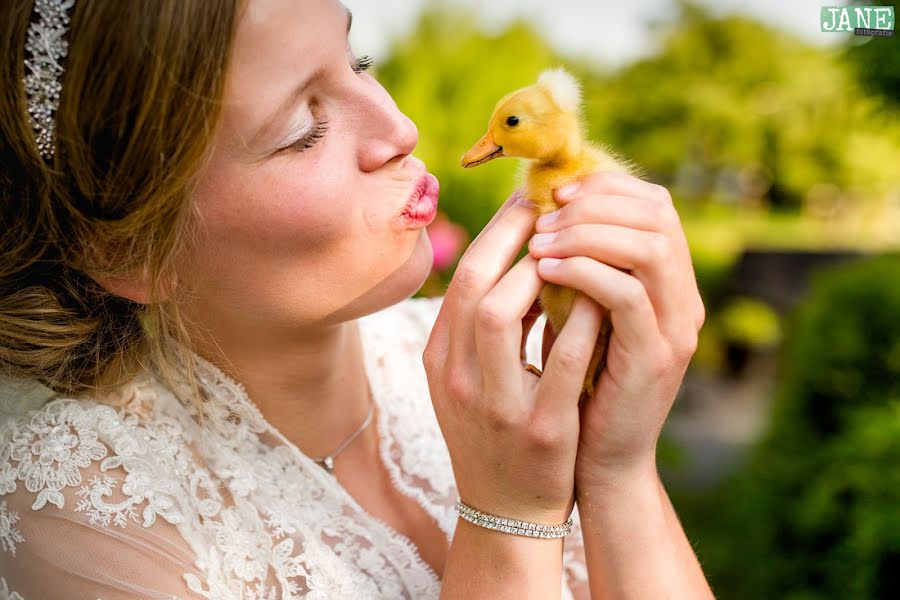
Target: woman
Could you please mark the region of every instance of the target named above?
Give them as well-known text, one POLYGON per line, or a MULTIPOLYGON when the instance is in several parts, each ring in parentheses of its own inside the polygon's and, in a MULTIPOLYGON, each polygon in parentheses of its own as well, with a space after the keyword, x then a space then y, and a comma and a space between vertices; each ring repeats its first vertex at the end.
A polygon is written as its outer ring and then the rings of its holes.
POLYGON ((424 231, 435 181, 414 156, 418 132, 348 47, 350 15, 336 0, 161 0, 130 4, 84 0, 22 1, 0 7, 4 55, 20 57, 3 72, 1 194, 5 234, 0 274, 0 360, 13 381, 40 381, 51 395, 10 397, 0 431, 0 598, 289 598, 700 597, 712 595, 655 471, 655 442, 691 355, 704 317, 683 234, 665 189, 631 178, 587 177, 553 222, 537 226, 560 236, 509 268, 535 226, 531 210, 514 194, 467 252, 443 300, 408 300, 428 275, 432 252, 424 231), (530 309, 544 280, 570 285, 584 291, 568 324, 551 346, 541 378, 523 369, 519 354, 535 317, 530 309), (578 413, 578 393, 602 316, 601 304, 610 308, 615 331, 598 394, 578 413), (546 537, 499 531, 474 522, 465 506, 520 521, 559 526, 546 537), (59 78, 61 93, 27 82, 32 72, 59 78), (40 54, 62 41, 68 46, 50 60, 40 54))

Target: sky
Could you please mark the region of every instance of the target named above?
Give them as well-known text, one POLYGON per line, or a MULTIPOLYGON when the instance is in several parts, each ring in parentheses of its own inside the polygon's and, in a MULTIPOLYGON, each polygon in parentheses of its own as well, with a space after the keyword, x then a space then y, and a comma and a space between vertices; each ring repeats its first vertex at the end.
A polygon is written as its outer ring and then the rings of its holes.
MULTIPOLYGON (((676 16, 677 6, 670 0, 442 0, 447 4, 470 12, 487 31, 500 30, 514 18, 527 18, 562 55, 586 58, 599 66, 615 68, 655 52, 657 39, 647 24, 647 20, 670 20, 676 16)), ((743 14, 793 33, 810 43, 827 46, 844 41, 846 34, 820 32, 819 15, 822 6, 841 6, 847 2, 831 0, 695 0, 716 15, 743 14)), ((356 54, 371 54, 376 60, 387 57, 390 39, 404 35, 412 29, 427 0, 343 0, 344 4, 354 12, 354 22, 350 40, 356 54)))

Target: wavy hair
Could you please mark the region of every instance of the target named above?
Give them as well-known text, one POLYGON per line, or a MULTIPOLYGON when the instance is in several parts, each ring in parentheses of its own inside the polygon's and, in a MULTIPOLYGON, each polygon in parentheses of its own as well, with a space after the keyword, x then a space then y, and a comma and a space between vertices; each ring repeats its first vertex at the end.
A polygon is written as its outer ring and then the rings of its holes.
POLYGON ((37 381, 58 394, 74 397, 105 395, 144 369, 159 375, 180 399, 201 397, 189 355, 189 324, 178 308, 190 300, 189 292, 174 280, 175 263, 188 257, 201 229, 191 198, 195 178, 210 151, 222 105, 227 67, 240 8, 238 0, 144 0, 132 3, 103 0, 77 0, 72 10, 60 100, 55 119, 56 151, 51 161, 42 160, 29 125, 23 83, 26 33, 32 14, 32 2, 0 2, 0 53, 8 59, 0 62, 0 370, 11 379, 37 381), (142 272, 150 291, 146 302, 135 302, 114 293, 96 281, 132 276, 142 272))

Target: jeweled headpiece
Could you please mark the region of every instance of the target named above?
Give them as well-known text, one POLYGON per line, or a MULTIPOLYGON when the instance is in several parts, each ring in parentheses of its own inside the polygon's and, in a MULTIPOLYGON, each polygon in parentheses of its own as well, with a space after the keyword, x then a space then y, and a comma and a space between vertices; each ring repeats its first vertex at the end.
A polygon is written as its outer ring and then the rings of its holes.
POLYGON ((24 80, 29 119, 33 129, 38 150, 45 160, 52 158, 55 151, 54 131, 55 127, 54 114, 58 107, 62 86, 60 82, 64 69, 60 61, 68 54, 68 43, 64 38, 69 22, 68 10, 74 5, 74 0, 35 0, 33 11, 37 18, 32 20, 27 31, 27 38, 25 49, 31 56, 25 58, 26 73, 24 80))

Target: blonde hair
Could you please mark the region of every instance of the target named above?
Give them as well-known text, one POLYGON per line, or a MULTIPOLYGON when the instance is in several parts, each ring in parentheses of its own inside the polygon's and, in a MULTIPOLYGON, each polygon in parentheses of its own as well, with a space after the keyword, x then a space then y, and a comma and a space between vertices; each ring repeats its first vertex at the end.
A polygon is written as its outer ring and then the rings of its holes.
POLYGON ((159 375, 180 398, 201 398, 189 354, 189 324, 179 308, 191 299, 185 286, 172 286, 175 262, 189 256, 200 231, 199 220, 190 199, 196 175, 208 154, 221 111, 225 76, 239 10, 239 0, 146 0, 136 3, 79 0, 72 10, 59 106, 55 116, 56 154, 48 163, 40 157, 27 116, 23 81, 26 33, 32 9, 31 2, 0 3, 0 53, 6 57, 0 68, 0 261, 0 372, 13 379, 37 381, 58 394, 74 397, 107 394, 145 368, 159 375), (123 277, 146 272, 150 296, 148 304, 137 303, 108 291, 94 279, 123 277))

